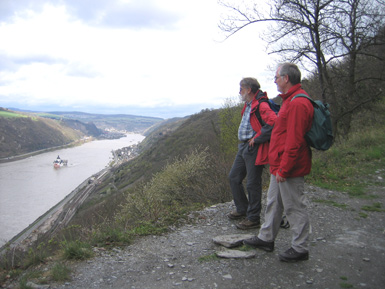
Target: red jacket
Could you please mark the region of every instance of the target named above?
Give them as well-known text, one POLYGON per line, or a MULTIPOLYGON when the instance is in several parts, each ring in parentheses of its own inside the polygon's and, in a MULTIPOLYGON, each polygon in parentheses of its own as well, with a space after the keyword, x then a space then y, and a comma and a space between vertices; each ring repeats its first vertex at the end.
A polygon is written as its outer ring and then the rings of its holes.
POLYGON ((274 175, 278 172, 280 176, 285 178, 290 177, 297 177, 304 176, 310 173, 311 167, 311 150, 304 137, 311 127, 314 113, 314 109, 311 103, 308 99, 301 97, 296 98, 295 100, 291 101, 294 96, 301 93, 308 95, 302 88, 300 83, 289 89, 288 93, 280 95, 283 100, 271 137, 269 155, 270 172, 274 175))
MULTIPOLYGON (((266 124, 268 126, 273 127, 276 120, 277 116, 274 111, 272 111, 268 103, 265 102, 259 103, 258 99, 264 98, 268 99, 266 92, 261 92, 263 91, 258 90, 255 96, 252 101, 250 115, 250 123, 253 129, 257 133, 254 137, 254 144, 258 146, 258 152, 256 160, 255 165, 263 165, 268 164, 269 141, 266 138, 261 130, 262 126, 259 121, 255 113, 259 105, 259 111, 262 119, 266 124)), ((246 102, 242 111, 243 116, 246 106, 246 102)))

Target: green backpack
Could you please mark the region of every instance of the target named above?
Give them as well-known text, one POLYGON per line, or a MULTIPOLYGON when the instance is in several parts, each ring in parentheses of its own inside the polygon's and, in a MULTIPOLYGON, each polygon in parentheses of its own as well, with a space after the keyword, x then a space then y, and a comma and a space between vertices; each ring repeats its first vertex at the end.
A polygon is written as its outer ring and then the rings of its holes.
POLYGON ((312 147, 318 150, 328 150, 332 146, 334 137, 333 136, 332 124, 330 114, 329 107, 328 103, 324 104, 319 100, 313 100, 305 94, 299 94, 294 96, 291 101, 298 97, 304 97, 310 100, 314 108, 314 117, 311 129, 306 133, 305 138, 308 144, 312 147))

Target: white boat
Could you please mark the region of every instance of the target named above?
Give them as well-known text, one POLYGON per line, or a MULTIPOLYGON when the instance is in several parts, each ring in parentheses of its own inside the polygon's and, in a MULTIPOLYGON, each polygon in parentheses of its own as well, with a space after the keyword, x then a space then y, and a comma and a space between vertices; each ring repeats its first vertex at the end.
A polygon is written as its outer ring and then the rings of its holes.
POLYGON ((67 166, 68 162, 68 160, 62 160, 59 155, 58 155, 57 159, 53 162, 54 168, 59 168, 63 166, 67 166))

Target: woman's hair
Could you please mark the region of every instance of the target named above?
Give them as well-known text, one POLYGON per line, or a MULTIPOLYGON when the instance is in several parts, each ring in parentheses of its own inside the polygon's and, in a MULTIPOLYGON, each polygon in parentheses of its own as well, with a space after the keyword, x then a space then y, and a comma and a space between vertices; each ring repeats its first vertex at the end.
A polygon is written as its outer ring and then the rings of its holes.
POLYGON ((260 89, 260 85, 256 78, 247 77, 245 78, 243 78, 240 82, 240 86, 246 88, 251 88, 251 92, 254 93, 255 93, 260 89))
POLYGON ((282 76, 288 75, 289 80, 292 85, 293 85, 297 84, 301 82, 301 73, 297 66, 295 64, 291 63, 284 63, 279 65, 280 70, 279 71, 279 75, 282 76))

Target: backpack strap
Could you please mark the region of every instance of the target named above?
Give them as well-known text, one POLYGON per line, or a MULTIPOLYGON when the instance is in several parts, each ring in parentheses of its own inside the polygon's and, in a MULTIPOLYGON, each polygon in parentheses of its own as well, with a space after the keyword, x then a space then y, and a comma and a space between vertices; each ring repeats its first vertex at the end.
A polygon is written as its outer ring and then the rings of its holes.
POLYGON ((294 99, 298 97, 302 97, 306 98, 312 103, 313 107, 319 108, 317 107, 319 107, 317 103, 311 98, 305 94, 298 94, 296 95, 292 98, 290 102, 294 100, 294 99))
POLYGON ((255 114, 262 127, 266 124, 262 119, 260 114, 259 109, 261 102, 268 102, 268 99, 264 98, 258 100, 259 103, 255 111, 255 114))

